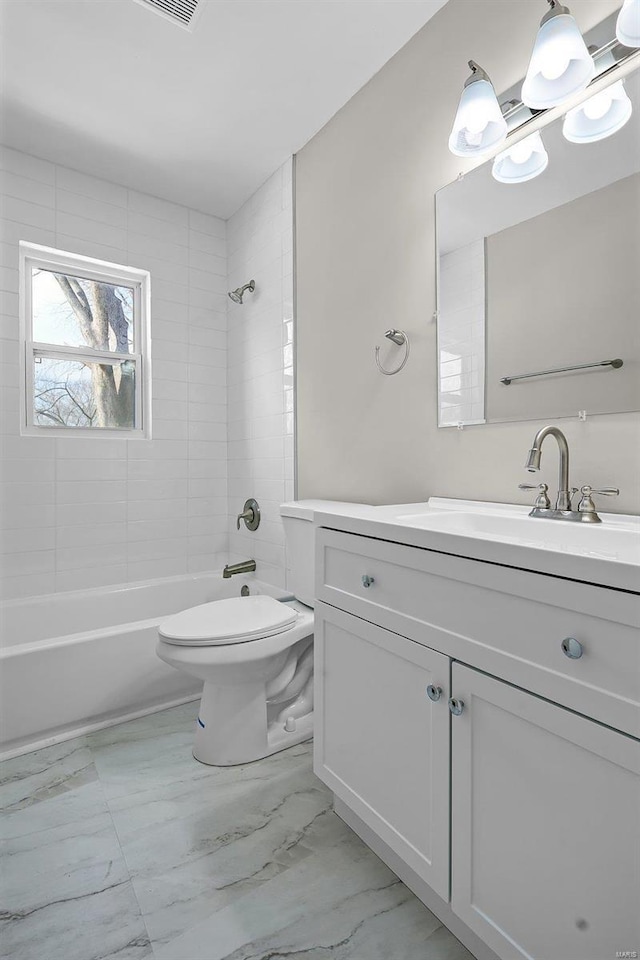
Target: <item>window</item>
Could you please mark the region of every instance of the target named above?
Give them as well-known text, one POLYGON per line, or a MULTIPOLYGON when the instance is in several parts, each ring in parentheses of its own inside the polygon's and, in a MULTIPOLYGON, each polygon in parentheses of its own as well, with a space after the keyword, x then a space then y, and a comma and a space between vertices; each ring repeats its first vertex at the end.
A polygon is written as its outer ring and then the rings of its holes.
POLYGON ((150 434, 149 275, 147 271, 101 261, 32 244, 20 242, 21 292, 21 338, 24 358, 21 427, 22 434, 77 435, 150 434))

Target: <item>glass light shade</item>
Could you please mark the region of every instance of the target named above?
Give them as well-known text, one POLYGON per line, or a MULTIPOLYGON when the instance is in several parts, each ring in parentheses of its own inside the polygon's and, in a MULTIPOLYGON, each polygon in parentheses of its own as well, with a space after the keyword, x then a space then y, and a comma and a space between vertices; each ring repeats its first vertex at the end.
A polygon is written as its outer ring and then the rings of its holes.
POLYGON ((449 150, 457 156, 473 156, 487 152, 504 140, 507 132, 507 125, 500 108, 493 86, 488 80, 478 79, 469 83, 463 90, 449 140, 449 150))
POLYGON ((585 89, 595 75, 595 65, 574 18, 569 13, 557 13, 543 21, 538 32, 522 89, 522 100, 527 106, 537 109, 545 109, 558 105, 574 94, 585 89))
POLYGON ((493 178, 502 183, 521 183, 533 179, 538 176, 546 169, 549 159, 540 134, 535 132, 496 156, 493 162, 492 172, 493 178))
POLYGON ((631 48, 640 47, 640 0, 625 0, 625 1, 618 15, 616 26, 616 38, 624 45, 631 48))
POLYGON ((594 142, 605 138, 620 130, 628 121, 632 114, 632 103, 624 87, 624 82, 620 80, 595 95, 576 108, 568 112, 563 123, 563 135, 569 141, 576 143, 594 142))

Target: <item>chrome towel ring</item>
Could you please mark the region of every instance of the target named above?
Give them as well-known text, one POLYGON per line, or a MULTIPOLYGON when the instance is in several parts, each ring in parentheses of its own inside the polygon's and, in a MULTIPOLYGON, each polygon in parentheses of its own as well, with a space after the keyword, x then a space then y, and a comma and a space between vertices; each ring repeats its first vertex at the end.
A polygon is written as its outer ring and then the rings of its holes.
POLYGON ((410 342, 407 334, 402 330, 391 329, 385 332, 384 336, 399 346, 404 346, 405 352, 403 359, 395 369, 389 370, 385 369, 380 362, 379 356, 380 350, 379 346, 375 346, 375 358, 376 364, 379 370, 383 375, 390 376, 397 374, 404 368, 409 357, 410 349, 410 342))

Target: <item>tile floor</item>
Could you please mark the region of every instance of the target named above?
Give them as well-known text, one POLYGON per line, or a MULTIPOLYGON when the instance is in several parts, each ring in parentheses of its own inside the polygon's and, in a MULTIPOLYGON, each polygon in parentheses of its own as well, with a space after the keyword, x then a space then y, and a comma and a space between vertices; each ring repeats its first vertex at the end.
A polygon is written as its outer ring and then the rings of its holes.
POLYGON ((468 952, 331 810, 331 795, 311 771, 311 744, 303 744, 260 762, 236 768, 207 768, 192 759, 190 748, 197 703, 192 703, 1 763, 3 857, 1 868, 0 956, 18 960, 335 960, 474 960, 468 952))

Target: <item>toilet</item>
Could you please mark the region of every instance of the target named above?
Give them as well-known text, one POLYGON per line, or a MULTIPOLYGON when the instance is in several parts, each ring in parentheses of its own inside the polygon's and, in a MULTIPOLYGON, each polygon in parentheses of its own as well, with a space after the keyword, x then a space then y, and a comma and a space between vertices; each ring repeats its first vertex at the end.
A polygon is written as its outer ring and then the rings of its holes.
POLYGON ((329 501, 299 501, 283 504, 280 509, 285 533, 289 586, 293 595, 283 602, 264 594, 218 600, 185 610, 160 622, 157 655, 174 668, 205 681, 195 731, 194 757, 205 764, 226 766, 254 761, 311 738, 313 734, 314 510, 328 505, 329 501))

